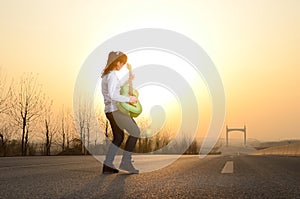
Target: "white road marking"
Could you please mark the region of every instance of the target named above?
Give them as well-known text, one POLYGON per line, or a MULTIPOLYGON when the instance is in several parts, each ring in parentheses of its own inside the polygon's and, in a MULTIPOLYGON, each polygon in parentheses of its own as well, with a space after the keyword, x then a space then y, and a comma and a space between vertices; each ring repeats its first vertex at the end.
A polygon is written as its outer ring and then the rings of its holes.
POLYGON ((223 174, 233 173, 234 169, 233 161, 227 161, 223 168, 221 172, 223 174))

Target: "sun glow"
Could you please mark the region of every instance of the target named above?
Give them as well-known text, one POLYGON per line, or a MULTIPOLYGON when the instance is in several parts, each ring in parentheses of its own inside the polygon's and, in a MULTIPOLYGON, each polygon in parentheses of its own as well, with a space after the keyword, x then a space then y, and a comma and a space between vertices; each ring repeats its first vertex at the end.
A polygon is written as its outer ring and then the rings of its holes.
MULTIPOLYGON (((191 107, 192 109, 196 109, 201 117, 200 124, 197 131, 201 131, 202 136, 204 136, 208 128, 211 116, 210 114, 211 108, 210 95, 205 82, 194 66, 182 57, 178 55, 163 49, 136 49, 130 52, 126 52, 128 56, 128 63, 132 64, 133 73, 141 67, 141 69, 153 66, 154 65, 166 67, 167 69, 176 73, 182 79, 174 79, 172 85, 177 87, 182 93, 187 92, 185 87, 176 81, 182 81, 187 83, 191 89, 196 100, 198 102, 197 107, 191 107)), ((158 70, 150 74, 145 74, 142 69, 137 75, 141 75, 134 78, 133 83, 134 88, 138 90, 139 94, 139 99, 143 107, 143 113, 138 117, 151 119, 151 111, 153 107, 157 108, 159 106, 164 111, 166 118, 164 126, 171 126, 176 127, 175 129, 180 129, 181 119, 181 108, 180 100, 177 95, 172 89, 171 85, 165 85, 151 81, 141 85, 136 85, 135 79, 138 81, 146 77, 151 80, 151 77, 147 77, 150 75, 159 75, 171 79, 170 74, 161 74, 162 72, 158 70)), ((124 68, 117 73, 119 79, 127 79, 128 71, 124 68)), ((191 132, 191 129, 186 131, 191 132)))
MULTIPOLYGON (((261 139, 270 139, 299 138, 299 101, 300 95, 298 91, 300 69, 299 64, 299 1, 293 0, 287 3, 283 1, 245 1, 239 2, 193 1, 189 2, 165 0, 141 1, 135 0, 129 1, 50 1, 46 3, 42 1, 28 1, 2 0, 0 4, 0 23, 1 27, 0 48, 0 65, 7 73, 7 82, 13 78, 16 83, 24 72, 38 73, 40 82, 43 86, 46 95, 53 99, 55 107, 60 108, 63 104, 68 107, 72 106, 74 85, 79 71, 85 60, 94 49, 112 37, 126 31, 142 28, 161 28, 175 31, 190 38, 202 47, 212 59, 218 69, 224 85, 227 103, 226 107, 227 111, 226 122, 229 126, 247 124, 251 129, 252 136, 261 139)), ((200 122, 209 124, 211 108, 210 95, 203 79, 196 74, 185 61, 171 53, 160 51, 144 51, 128 52, 129 60, 134 69, 145 63, 149 63, 165 65, 181 74, 190 84, 198 101, 198 109, 202 117, 200 122)), ((138 88, 145 111, 151 106, 157 89, 149 85, 149 88, 138 88)), ((96 90, 96 96, 100 96, 98 102, 102 105, 101 90, 96 90)), ((105 66, 106 59, 99 59, 99 67, 105 66)), ((125 69, 119 73, 127 74, 125 69)), ((121 49, 106 49, 110 50, 123 50, 121 49)))

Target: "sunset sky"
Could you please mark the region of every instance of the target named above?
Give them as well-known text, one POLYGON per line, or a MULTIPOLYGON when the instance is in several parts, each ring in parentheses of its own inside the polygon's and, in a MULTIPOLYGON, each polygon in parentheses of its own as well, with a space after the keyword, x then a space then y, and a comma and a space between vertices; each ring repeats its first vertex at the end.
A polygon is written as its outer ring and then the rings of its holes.
MULTIPOLYGON (((216 66, 223 82, 226 98, 226 116, 224 125, 231 127, 242 127, 246 124, 248 132, 248 137, 264 140, 300 139, 300 11, 300 1, 296 0, 234 1, 199 1, 159 0, 143 1, 139 0, 121 1, 83 1, 73 0, 67 1, 13 0, 0 0, 0 66, 9 78, 19 79, 23 73, 31 72, 39 74, 39 79, 46 94, 53 99, 56 106, 60 108, 63 104, 72 107, 73 90, 77 75, 83 63, 92 51, 112 36, 131 30, 141 28, 160 28, 172 30, 180 33, 195 41, 205 50, 216 66)), ((242 135, 237 132, 231 135, 242 140, 242 135)), ((99 60, 99 66, 104 65, 106 60, 99 60)))

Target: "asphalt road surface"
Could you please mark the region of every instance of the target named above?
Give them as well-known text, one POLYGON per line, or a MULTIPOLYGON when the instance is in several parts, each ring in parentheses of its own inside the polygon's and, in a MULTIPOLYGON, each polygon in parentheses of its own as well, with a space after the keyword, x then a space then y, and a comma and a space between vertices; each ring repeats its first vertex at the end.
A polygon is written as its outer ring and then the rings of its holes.
MULTIPOLYGON (((124 173, 104 175, 101 173, 102 165, 93 156, 39 157, 22 157, 0 158, 0 198, 96 198, 300 198, 300 157, 260 156, 237 155, 233 156, 211 156, 201 159, 197 156, 184 156, 166 167, 152 172, 137 174, 128 174, 124 173)), ((149 164, 150 158, 141 156, 138 158, 144 158, 147 165, 155 164, 153 161, 149 164)), ((164 158, 168 158, 171 156, 159 156, 161 162, 164 158)))

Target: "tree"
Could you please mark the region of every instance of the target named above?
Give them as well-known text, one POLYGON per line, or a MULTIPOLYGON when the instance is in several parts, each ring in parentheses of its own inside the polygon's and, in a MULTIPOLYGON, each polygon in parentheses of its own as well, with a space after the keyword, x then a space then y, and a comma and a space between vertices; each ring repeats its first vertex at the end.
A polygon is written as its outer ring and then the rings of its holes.
POLYGON ((45 129, 44 133, 45 137, 45 151, 44 149, 45 155, 49 156, 51 153, 51 146, 53 141, 53 137, 55 134, 57 130, 57 127, 55 121, 53 121, 54 117, 53 116, 52 107, 53 101, 46 100, 44 103, 45 104, 44 109, 44 125, 45 129))
POLYGON ((12 134, 8 127, 9 126, 8 122, 7 118, 8 120, 7 114, 10 106, 9 105, 9 98, 11 93, 10 92, 10 87, 7 86, 6 77, 3 73, 1 67, 0 70, 0 122, 1 120, 0 127, 0 156, 6 156, 7 150, 8 145, 7 145, 10 138, 12 134))
POLYGON ((83 99, 75 99, 78 100, 77 107, 75 107, 75 119, 77 127, 78 130, 79 128, 80 142, 81 142, 80 144, 81 152, 84 153, 85 149, 83 144, 85 140, 85 130, 86 114, 84 104, 85 103, 81 100, 83 99))
POLYGON ((93 131, 94 135, 92 138, 94 138, 94 144, 95 142, 94 149, 94 153, 97 154, 106 154, 110 141, 114 140, 113 139, 113 135, 111 127, 108 120, 105 115, 103 108, 100 104, 97 104, 95 110, 96 108, 96 114, 98 126, 96 125, 93 131))
POLYGON ((41 85, 37 83, 37 77, 32 74, 24 74, 21 78, 19 85, 14 88, 12 92, 11 108, 9 110, 11 116, 18 127, 21 128, 21 155, 24 156, 27 154, 28 145, 29 139, 29 135, 31 124, 40 117, 43 112, 43 106, 44 108, 43 101, 44 103, 41 87, 41 85))
POLYGON ((9 132, 9 127, 5 125, 0 128, 0 156, 5 156, 7 155, 8 145, 9 142, 12 134, 10 130, 9 132))
POLYGON ((66 118, 65 109, 63 106, 61 113, 61 145, 62 151, 65 151, 66 147, 65 149, 66 137, 66 118))
POLYGON ((79 129, 80 139, 82 143, 81 145, 82 151, 83 154, 87 154, 87 152, 86 148, 90 149, 89 148, 91 135, 91 132, 96 133, 95 126, 93 122, 92 116, 94 116, 95 115, 93 109, 93 98, 83 94, 84 98, 76 99, 77 101, 75 109, 75 120, 77 125, 77 129, 79 129))
POLYGON ((8 87, 6 83, 6 77, 3 73, 0 67, 0 114, 7 113, 7 110, 8 112, 10 106, 9 105, 9 100, 11 87, 8 87))
POLYGON ((63 106, 60 113, 60 131, 58 137, 58 143, 61 147, 62 151, 68 150, 70 147, 70 143, 71 141, 74 137, 74 131, 75 129, 72 116, 69 110, 64 106, 63 106))

